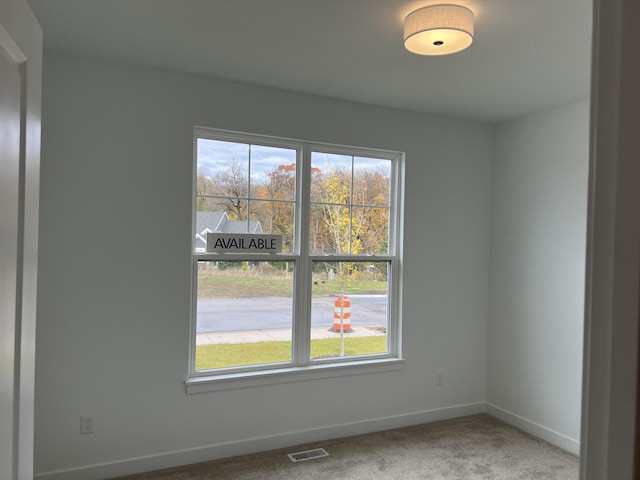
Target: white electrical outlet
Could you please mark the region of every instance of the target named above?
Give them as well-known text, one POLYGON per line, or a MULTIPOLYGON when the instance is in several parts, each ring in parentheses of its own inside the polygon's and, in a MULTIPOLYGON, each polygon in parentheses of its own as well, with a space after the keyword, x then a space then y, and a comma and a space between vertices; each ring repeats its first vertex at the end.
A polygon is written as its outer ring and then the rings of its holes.
POLYGON ((80 416, 80 435, 89 434, 93 434, 95 430, 95 419, 94 415, 90 414, 85 414, 80 416))
POLYGON ((436 371, 435 374, 435 385, 438 386, 442 386, 443 384, 443 375, 441 371, 436 371))

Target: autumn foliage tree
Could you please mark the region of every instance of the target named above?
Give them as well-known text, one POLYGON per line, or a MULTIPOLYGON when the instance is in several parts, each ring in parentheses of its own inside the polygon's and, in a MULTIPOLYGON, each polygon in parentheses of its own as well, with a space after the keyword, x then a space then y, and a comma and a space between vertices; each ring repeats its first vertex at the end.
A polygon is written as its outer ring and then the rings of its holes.
POLYGON ((296 175, 295 164, 280 165, 273 171, 268 173, 266 183, 254 187, 256 196, 259 200, 252 202, 252 218, 260 221, 265 231, 269 233, 283 235, 283 244, 286 250, 293 250, 293 237, 295 186, 296 175))
MULTIPOLYGON (((387 249, 389 210, 389 176, 385 172, 371 168, 359 169, 354 175, 349 168, 321 168, 313 167, 311 185, 310 246, 312 253, 345 254, 373 254, 386 253, 387 249)), ((255 220, 260 222, 264 233, 283 234, 283 248, 287 251, 293 251, 296 177, 296 164, 282 164, 258 180, 252 179, 250 184, 247 173, 238 162, 230 161, 222 172, 210 176, 205 171, 197 173, 196 198, 196 208, 200 211, 225 211, 231 220, 255 220)))

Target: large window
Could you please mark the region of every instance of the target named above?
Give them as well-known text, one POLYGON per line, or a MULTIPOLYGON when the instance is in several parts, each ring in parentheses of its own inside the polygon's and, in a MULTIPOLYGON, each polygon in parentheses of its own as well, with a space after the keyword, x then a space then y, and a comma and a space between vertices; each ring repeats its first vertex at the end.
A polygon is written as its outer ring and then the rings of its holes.
POLYGON ((195 133, 195 153, 193 259, 193 301, 191 377, 193 381, 241 378, 278 373, 292 373, 344 366, 385 364, 400 357, 399 328, 402 154, 395 152, 337 146, 198 128, 195 133), (220 236, 243 246, 253 240, 255 246, 264 238, 279 238, 282 247, 275 253, 265 250, 213 248, 212 242, 220 236))

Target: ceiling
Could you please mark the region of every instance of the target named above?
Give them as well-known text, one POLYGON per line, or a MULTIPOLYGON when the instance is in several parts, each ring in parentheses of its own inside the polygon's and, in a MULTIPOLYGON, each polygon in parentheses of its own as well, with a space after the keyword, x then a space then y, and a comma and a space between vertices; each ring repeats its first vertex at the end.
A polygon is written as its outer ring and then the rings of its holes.
POLYGON ((455 2, 473 9, 476 17, 474 42, 469 49, 451 56, 427 57, 410 54, 402 46, 402 20, 412 9, 442 2, 437 0, 28 0, 43 27, 46 49, 190 72, 351 101, 490 122, 499 122, 559 105, 587 98, 589 93, 592 9, 592 0, 462 0, 455 2))

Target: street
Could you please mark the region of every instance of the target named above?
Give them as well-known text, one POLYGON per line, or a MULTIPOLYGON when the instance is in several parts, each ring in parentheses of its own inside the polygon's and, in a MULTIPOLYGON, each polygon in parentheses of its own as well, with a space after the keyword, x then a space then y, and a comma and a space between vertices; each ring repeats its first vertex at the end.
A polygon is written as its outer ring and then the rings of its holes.
MULTIPOLYGON (((197 328, 197 333, 249 330, 262 330, 292 328, 292 298, 263 298, 217 299, 203 299, 198 301, 197 328)), ((387 301, 386 295, 348 295, 351 305, 351 322, 352 326, 363 325, 374 325, 387 326, 387 315, 386 311, 387 301)), ((336 296, 329 297, 314 297, 312 301, 312 328, 330 328, 333 324, 334 304, 336 296)))

